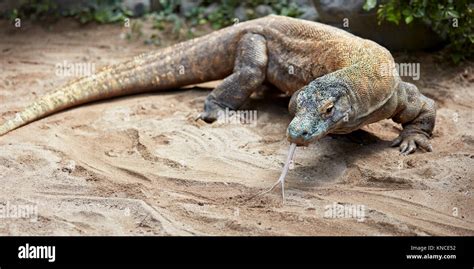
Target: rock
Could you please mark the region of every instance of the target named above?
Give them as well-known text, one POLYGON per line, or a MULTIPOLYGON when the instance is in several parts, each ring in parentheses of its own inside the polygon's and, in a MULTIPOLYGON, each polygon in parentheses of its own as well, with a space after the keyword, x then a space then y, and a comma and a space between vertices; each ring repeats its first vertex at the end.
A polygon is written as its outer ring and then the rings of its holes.
POLYGON ((314 5, 311 0, 289 0, 290 4, 295 4, 302 13, 298 18, 312 21, 317 21, 319 17, 318 13, 314 5))
POLYGON ((208 16, 213 13, 217 11, 218 10, 220 5, 219 4, 214 2, 215 3, 213 3, 207 7, 205 9, 203 13, 206 16, 208 16))
POLYGON ((236 18, 240 21, 243 21, 248 20, 247 12, 245 7, 241 5, 234 10, 234 14, 236 18))
POLYGON ((312 1, 310 0, 291 0, 288 2, 293 3, 294 3, 299 7, 304 8, 309 6, 313 6, 312 1))
POLYGON ((326 23, 332 24, 337 23, 341 23, 343 18, 349 18, 359 14, 363 9, 362 8, 366 0, 313 0, 314 5, 319 13, 320 20, 326 23))
POLYGON ((133 15, 133 16, 137 17, 142 16, 150 9, 150 0, 124 0, 122 3, 123 6, 128 9, 132 11, 133 15))
POLYGON ((304 13, 298 17, 301 19, 313 21, 317 21, 319 20, 319 16, 317 10, 312 6, 305 9, 304 8, 304 13))
POLYGON ((265 5, 259 5, 255 8, 255 12, 258 17, 263 17, 274 13, 274 11, 271 6, 265 5))
POLYGON ((180 9, 180 14, 183 16, 190 14, 192 11, 194 9, 200 6, 201 5, 203 1, 201 0, 181 0, 180 9))

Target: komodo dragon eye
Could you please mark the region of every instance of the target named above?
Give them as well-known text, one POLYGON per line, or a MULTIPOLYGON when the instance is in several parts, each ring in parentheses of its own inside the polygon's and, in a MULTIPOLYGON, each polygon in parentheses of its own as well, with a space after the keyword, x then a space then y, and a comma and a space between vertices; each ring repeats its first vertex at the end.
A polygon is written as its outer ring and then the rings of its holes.
POLYGON ((326 114, 328 114, 332 112, 334 106, 332 105, 327 108, 326 109, 326 114))
POLYGON ((328 115, 331 113, 334 107, 334 105, 331 101, 330 103, 326 103, 320 110, 321 113, 328 115))

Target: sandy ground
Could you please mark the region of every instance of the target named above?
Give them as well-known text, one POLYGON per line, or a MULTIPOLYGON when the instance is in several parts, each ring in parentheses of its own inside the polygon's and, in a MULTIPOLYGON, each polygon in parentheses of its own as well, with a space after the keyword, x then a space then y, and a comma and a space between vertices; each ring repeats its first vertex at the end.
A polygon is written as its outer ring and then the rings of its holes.
MULTIPOLYGON (((354 140, 328 137, 309 147, 296 149, 295 165, 287 179, 287 196, 284 206, 278 191, 252 199, 253 195, 272 185, 279 176, 289 145, 285 138, 285 131, 290 119, 286 109, 288 98, 254 99, 247 107, 258 111, 257 126, 243 125, 206 124, 192 119, 201 109, 209 90, 197 89, 139 95, 109 100, 69 110, 36 122, 0 138, 0 208, 12 208, 30 205, 38 212, 35 218, 17 218, 5 215, 0 221, 0 234, 5 235, 474 235, 473 189, 474 167, 473 63, 451 68, 424 54, 398 57, 399 62, 421 62, 421 79, 415 82, 426 95, 436 100, 439 107, 433 142, 434 152, 400 157, 397 149, 388 147, 401 128, 389 120, 366 126, 367 133, 354 140), (328 207, 340 207, 359 209, 359 214, 328 216, 328 207)), ((79 27, 68 20, 48 27, 26 24, 19 30, 4 22, 0 23, 0 117, 5 118, 20 110, 37 97, 63 84, 72 78, 55 75, 55 65, 64 61, 94 63, 99 67, 123 60, 154 48, 139 41, 128 41, 120 37, 127 30, 117 25, 79 27)))

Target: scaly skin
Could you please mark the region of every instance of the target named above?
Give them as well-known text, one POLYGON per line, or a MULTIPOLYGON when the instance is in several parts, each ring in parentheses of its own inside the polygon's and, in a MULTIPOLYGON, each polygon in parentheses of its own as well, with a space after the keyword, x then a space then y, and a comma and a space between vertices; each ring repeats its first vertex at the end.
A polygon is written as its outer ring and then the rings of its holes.
POLYGON ((178 88, 186 85, 220 79, 224 80, 207 98, 200 118, 208 122, 216 121, 218 113, 228 108, 237 109, 264 83, 272 84, 292 97, 289 106, 290 112, 294 117, 287 130, 288 139, 300 145, 306 145, 330 133, 349 133, 367 124, 388 118, 402 124, 404 130, 394 142, 403 154, 412 153, 419 147, 432 151, 428 139, 432 134, 435 118, 435 103, 421 94, 414 85, 400 81, 398 75, 389 73, 393 68, 394 61, 389 52, 374 42, 360 38, 339 29, 318 23, 278 16, 269 16, 263 18, 238 24, 196 39, 181 43, 162 50, 142 55, 124 63, 109 67, 92 76, 74 81, 60 89, 45 96, 0 126, 0 135, 33 121, 64 109, 97 100, 140 92, 178 88))

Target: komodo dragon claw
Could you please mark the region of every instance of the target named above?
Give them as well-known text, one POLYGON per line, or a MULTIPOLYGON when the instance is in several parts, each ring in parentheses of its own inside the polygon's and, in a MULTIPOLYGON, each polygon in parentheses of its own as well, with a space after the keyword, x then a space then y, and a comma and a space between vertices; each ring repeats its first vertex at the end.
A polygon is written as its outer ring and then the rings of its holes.
POLYGON ((399 146, 400 153, 403 155, 407 155, 415 152, 417 148, 421 148, 428 152, 432 152, 433 150, 428 138, 425 134, 413 132, 402 132, 391 144, 392 147, 399 146))

